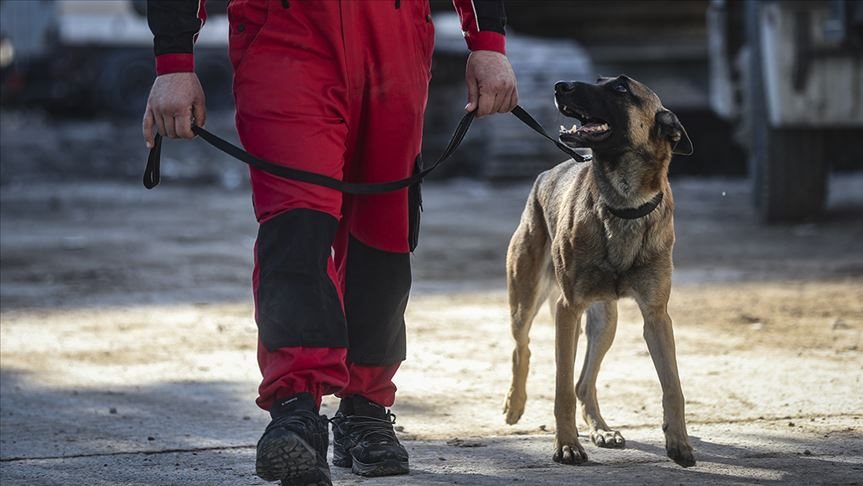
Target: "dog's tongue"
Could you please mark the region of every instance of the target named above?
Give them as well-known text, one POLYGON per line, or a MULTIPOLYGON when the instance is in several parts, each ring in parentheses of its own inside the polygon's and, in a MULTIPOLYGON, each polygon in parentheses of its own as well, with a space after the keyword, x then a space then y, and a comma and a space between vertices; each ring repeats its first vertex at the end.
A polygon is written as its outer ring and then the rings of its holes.
POLYGON ((607 131, 609 127, 606 122, 588 122, 583 125, 577 129, 577 133, 601 133, 607 131))

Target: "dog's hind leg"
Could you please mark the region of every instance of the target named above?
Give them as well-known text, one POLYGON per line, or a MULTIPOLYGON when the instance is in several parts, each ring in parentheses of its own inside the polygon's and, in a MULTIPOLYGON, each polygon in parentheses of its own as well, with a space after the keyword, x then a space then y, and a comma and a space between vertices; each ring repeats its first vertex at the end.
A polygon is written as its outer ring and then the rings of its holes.
POLYGON ((540 211, 531 207, 534 202, 530 199, 521 223, 511 239, 507 259, 507 275, 512 335, 515 341, 515 346, 512 356, 512 383, 505 401, 504 410, 506 423, 511 425, 517 423, 524 411, 526 400, 526 385, 529 367, 530 352, 529 347, 529 332, 533 321, 543 301, 548 293, 548 280, 544 275, 548 266, 548 241, 541 214, 536 214, 540 211))
POLYGON ((576 388, 576 392, 582 416, 589 428, 592 442, 599 447, 610 448, 624 448, 625 440, 619 432, 610 429, 601 415, 596 393, 596 380, 603 359, 612 344, 615 335, 617 324, 617 305, 615 301, 594 303, 588 308, 585 328, 587 337, 587 352, 583 367, 576 388))

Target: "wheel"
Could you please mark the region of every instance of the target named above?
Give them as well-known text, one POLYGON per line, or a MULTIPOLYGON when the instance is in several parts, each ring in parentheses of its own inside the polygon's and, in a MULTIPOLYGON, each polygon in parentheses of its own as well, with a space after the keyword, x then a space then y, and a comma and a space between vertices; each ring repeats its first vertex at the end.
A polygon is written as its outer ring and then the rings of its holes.
POLYGON ((140 118, 144 111, 149 93, 154 77, 152 56, 150 52, 142 50, 129 52, 121 51, 109 53, 100 64, 101 73, 98 81, 100 90, 102 106, 115 116, 134 118, 140 118))
MULTIPOLYGON (((800 220, 814 217, 823 210, 827 193, 828 164, 825 158, 825 133, 823 129, 813 128, 779 128, 771 126, 766 99, 768 95, 762 69, 762 60, 766 54, 762 52, 758 27, 759 11, 749 11, 747 31, 749 47, 751 51, 746 94, 749 131, 749 150, 750 174, 753 185, 754 205, 759 216, 764 222, 778 222, 800 220)), ((749 2, 752 9, 760 8, 759 2, 749 2)))
POLYGON ((760 149, 751 151, 751 163, 754 170, 753 174, 755 206, 759 216, 764 222, 777 222, 801 220, 816 216, 823 210, 827 192, 827 164, 824 158, 824 132, 812 129, 779 129, 765 126, 760 149))
POLYGON ((232 85, 233 79, 233 72, 229 60, 222 49, 215 52, 202 52, 196 56, 196 71, 205 93, 207 109, 233 109, 232 85))

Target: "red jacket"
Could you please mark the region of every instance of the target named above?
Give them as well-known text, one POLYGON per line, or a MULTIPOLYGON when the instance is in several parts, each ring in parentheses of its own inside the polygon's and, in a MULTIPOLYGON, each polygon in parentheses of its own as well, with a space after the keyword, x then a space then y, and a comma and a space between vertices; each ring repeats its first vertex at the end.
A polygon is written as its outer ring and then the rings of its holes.
MULTIPOLYGON (((158 75, 176 72, 194 72, 193 46, 197 36, 206 19, 205 0, 148 0, 147 16, 150 28, 154 35, 154 47, 156 58, 156 71, 158 75)), ((489 50, 505 53, 505 30, 506 18, 502 0, 453 0, 453 4, 461 19, 462 28, 469 50, 489 50)), ((395 0, 395 8, 399 8, 401 0, 395 0)), ((287 5, 290 0, 282 0, 287 5)))

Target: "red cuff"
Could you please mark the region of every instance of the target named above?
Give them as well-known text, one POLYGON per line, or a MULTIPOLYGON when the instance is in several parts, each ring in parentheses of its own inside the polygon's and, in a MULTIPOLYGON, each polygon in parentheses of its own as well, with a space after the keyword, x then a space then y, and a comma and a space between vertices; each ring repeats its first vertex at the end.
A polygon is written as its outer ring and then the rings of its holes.
POLYGON ((194 72, 194 59, 193 54, 183 53, 175 53, 171 54, 163 54, 156 57, 156 76, 165 74, 181 72, 194 72))
POLYGON ((480 32, 466 32, 465 37, 468 47, 471 51, 484 50, 489 50, 505 54, 505 35, 492 31, 482 31, 480 32))

